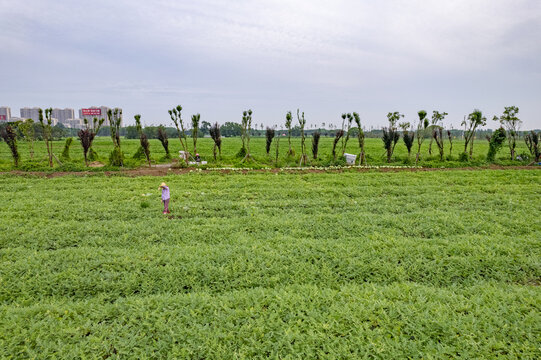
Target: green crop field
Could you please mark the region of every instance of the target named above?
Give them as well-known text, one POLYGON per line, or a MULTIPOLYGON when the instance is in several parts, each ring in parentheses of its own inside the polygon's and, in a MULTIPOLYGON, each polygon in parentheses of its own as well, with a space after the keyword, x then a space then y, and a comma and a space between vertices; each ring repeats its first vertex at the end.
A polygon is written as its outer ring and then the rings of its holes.
MULTIPOLYGON (((276 149, 273 144, 269 157, 265 149, 265 138, 257 137, 251 139, 251 152, 255 159, 254 163, 241 163, 242 158, 235 157, 242 145, 241 138, 223 138, 222 157, 215 162, 213 158, 213 141, 209 138, 200 138, 197 143, 197 148, 203 160, 208 161, 210 167, 237 166, 247 167, 288 166, 298 166, 300 155, 300 138, 292 138, 292 146, 296 153, 296 157, 287 157, 288 142, 286 137, 280 137, 278 163, 276 163, 276 149)), ((464 150, 464 141, 455 138, 451 152, 449 141, 445 139, 444 161, 440 161, 438 150, 435 142, 432 147, 432 155, 429 154, 429 138, 422 144, 420 167, 448 167, 481 166, 488 165, 486 158, 489 143, 484 139, 476 139, 474 147, 474 159, 466 162, 459 161, 459 156, 464 150)), ((18 145, 21 156, 20 170, 49 170, 45 142, 39 141, 34 143, 35 159, 30 162, 29 144, 19 140, 18 145)), ((305 139, 311 166, 327 166, 333 163, 331 157, 333 137, 321 137, 317 160, 312 158, 310 138, 305 139)), ((498 153, 495 163, 499 165, 528 165, 532 159, 524 142, 521 138, 517 144, 517 155, 521 155, 524 161, 511 161, 507 142, 498 153)), ((366 138, 367 165, 380 165, 387 164, 382 140, 378 138, 366 138)), ((64 167, 59 167, 55 162, 55 168, 62 171, 85 170, 83 152, 79 140, 75 138, 70 149, 70 160, 64 162, 64 167)), ((132 159, 139 146, 139 140, 123 139, 121 144, 126 160, 126 167, 146 166, 146 161, 132 159)), ((392 165, 415 165, 416 143, 409 158, 402 138, 396 147, 392 165)), ((106 164, 113 147, 110 137, 100 137, 95 140, 93 148, 98 154, 100 163, 106 164)), ((0 142, 0 172, 14 169, 10 150, 4 142, 0 142)), ((170 159, 164 159, 165 151, 158 140, 150 140, 151 159, 155 163, 170 163, 170 159)), ((175 138, 169 138, 171 156, 178 158, 178 152, 181 148, 179 140, 175 138)), ((356 138, 351 138, 348 143, 346 152, 359 155, 359 146, 356 138)), ((62 152, 65 141, 54 141, 53 150, 58 157, 62 152)), ((192 138, 188 138, 189 150, 193 150, 192 138)), ((114 170, 119 168, 107 167, 104 170, 114 170)), ((343 160, 337 164, 345 164, 343 160)))
POLYGON ((243 174, 197 173, 163 177, 85 176, 42 177, 0 175, 0 358, 165 358, 327 358, 466 358, 540 359, 541 353, 541 171, 533 170, 498 170, 407 172, 278 173, 258 172, 243 174), (163 180, 170 185, 172 217, 162 215, 157 185, 163 180))

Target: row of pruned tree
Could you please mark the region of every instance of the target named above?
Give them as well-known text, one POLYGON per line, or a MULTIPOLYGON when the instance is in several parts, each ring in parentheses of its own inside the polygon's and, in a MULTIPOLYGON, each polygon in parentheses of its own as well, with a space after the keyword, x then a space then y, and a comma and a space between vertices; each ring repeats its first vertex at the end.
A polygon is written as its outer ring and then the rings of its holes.
MULTIPOLYGON (((419 160, 421 147, 426 138, 430 138, 429 155, 432 155, 432 146, 435 142, 439 152, 440 160, 444 160, 444 143, 446 134, 449 142, 449 155, 452 155, 453 143, 453 137, 450 129, 445 130, 443 122, 448 113, 444 112, 434 111, 430 120, 425 110, 419 110, 418 115, 418 122, 415 130, 409 122, 398 122, 405 116, 397 112, 387 114, 389 125, 383 128, 383 134, 382 138, 386 152, 388 162, 390 162, 396 145, 400 138, 399 127, 402 131, 402 136, 409 157, 416 137, 417 143, 416 164, 419 160)), ((519 109, 515 106, 506 107, 501 116, 494 116, 493 120, 499 122, 501 126, 494 134, 499 140, 490 142, 490 136, 488 141, 493 146, 507 139, 510 152, 510 159, 516 159, 516 147, 521 121, 517 116, 519 109)), ((464 149, 460 156, 464 160, 473 158, 473 154, 475 135, 479 127, 485 126, 487 121, 481 110, 476 109, 463 119, 461 124, 464 128, 464 149)), ((533 131, 525 136, 525 140, 533 156, 538 162, 539 158, 535 152, 535 139, 540 136, 533 131)))
MULTIPOLYGON (((447 113, 434 110, 429 120, 426 110, 419 110, 416 128, 409 122, 399 122, 405 116, 396 111, 386 114, 389 124, 382 129, 382 139, 387 161, 391 163, 395 148, 400 139, 401 135, 410 157, 416 139, 417 141, 416 163, 420 160, 421 148, 426 138, 430 139, 428 151, 432 156, 432 148, 435 143, 441 160, 444 160, 444 150, 445 134, 449 143, 449 155, 452 155, 453 137, 450 130, 445 128, 443 123, 447 113)), ((489 142, 489 151, 487 158, 492 162, 497 151, 507 139, 511 159, 516 159, 516 147, 521 121, 518 116, 519 109, 515 106, 506 107, 502 115, 492 118, 501 124, 500 128, 486 138, 489 142)), ((358 164, 366 164, 366 156, 364 144, 365 137, 359 113, 342 113, 342 125, 335 133, 332 145, 333 162, 344 156, 351 134, 357 137, 359 149, 358 164)), ((189 159, 198 158, 197 150, 198 130, 201 119, 200 114, 191 115, 191 135, 193 143, 193 152, 189 148, 186 124, 182 116, 182 106, 179 105, 168 111, 175 126, 182 149, 186 155, 184 159, 188 164, 189 159)), ((107 116, 110 127, 110 135, 114 146, 109 158, 109 164, 116 166, 124 166, 124 155, 121 149, 121 141, 122 109, 115 108, 108 111, 107 116)), ((473 155, 475 135, 478 128, 486 125, 486 119, 480 110, 476 109, 464 118, 464 149, 460 156, 464 160, 471 159, 473 155)), ((91 145, 106 120, 95 118, 91 121, 84 120, 84 128, 79 131, 78 135, 83 151, 85 163, 88 167, 89 161, 98 158, 91 145)), ((61 160, 53 152, 51 108, 39 111, 39 121, 46 146, 49 166, 53 167, 53 158, 61 165, 61 160)), ((241 131, 242 146, 237 155, 242 158, 242 162, 253 160, 250 150, 250 138, 253 113, 251 109, 242 112, 241 131)), ((147 163, 151 167, 150 144, 141 124, 141 115, 135 115, 136 128, 141 143, 136 155, 146 159, 147 163)), ((11 124, 1 128, 0 134, 10 148, 15 165, 18 166, 20 158, 17 148, 17 133, 11 124)), ((306 120, 303 112, 297 109, 297 125, 300 130, 301 150, 299 165, 306 165, 310 162, 307 152, 305 132, 306 120)), ((541 134, 532 131, 524 136, 528 148, 535 160, 539 162, 540 152, 541 134)), ((28 141, 31 159, 34 155, 34 128, 31 119, 17 124, 18 129, 28 141)), ((222 139, 219 123, 209 126, 209 132, 214 142, 213 154, 215 161, 221 154, 222 139)), ((269 157, 273 141, 275 145, 275 160, 278 164, 279 144, 280 137, 275 138, 276 128, 266 127, 266 152, 269 157)), ((287 157, 294 158, 296 154, 291 142, 293 127, 293 115, 289 110, 285 117, 288 145, 287 157)), ((166 158, 170 158, 168 135, 164 126, 159 126, 158 137, 166 153, 166 158)), ((320 132, 316 130, 312 135, 311 153, 314 159, 318 159, 320 132)), ((67 138, 61 159, 69 159, 69 148, 73 139, 67 138)))

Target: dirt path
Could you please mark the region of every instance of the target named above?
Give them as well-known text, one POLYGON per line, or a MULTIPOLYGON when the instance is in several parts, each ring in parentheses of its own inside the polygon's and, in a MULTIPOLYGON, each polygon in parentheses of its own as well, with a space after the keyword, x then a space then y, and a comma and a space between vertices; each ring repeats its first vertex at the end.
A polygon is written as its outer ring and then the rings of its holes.
POLYGON ((389 168, 385 167, 371 168, 343 168, 319 169, 309 168, 303 169, 299 168, 277 169, 219 169, 215 170, 209 169, 204 170, 195 168, 189 168, 177 169, 164 166, 149 168, 142 168, 112 171, 54 172, 44 172, 20 171, 0 172, 0 175, 33 176, 51 178, 67 176, 126 176, 130 177, 145 176, 153 176, 180 175, 192 172, 229 174, 240 173, 244 174, 253 172, 260 173, 322 173, 329 172, 333 173, 348 172, 420 172, 443 171, 463 171, 486 170, 540 170, 541 166, 494 166, 480 167, 440 168, 417 168, 397 167, 389 168))

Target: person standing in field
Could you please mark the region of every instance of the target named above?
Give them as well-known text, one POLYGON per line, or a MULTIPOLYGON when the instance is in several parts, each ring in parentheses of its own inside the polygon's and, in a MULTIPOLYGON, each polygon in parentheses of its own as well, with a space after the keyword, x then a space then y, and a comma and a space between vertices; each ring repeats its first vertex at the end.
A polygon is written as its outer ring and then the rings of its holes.
POLYGON ((162 191, 162 193, 161 198, 164 205, 164 209, 163 214, 167 214, 171 212, 169 210, 170 192, 169 187, 163 181, 159 187, 162 191))

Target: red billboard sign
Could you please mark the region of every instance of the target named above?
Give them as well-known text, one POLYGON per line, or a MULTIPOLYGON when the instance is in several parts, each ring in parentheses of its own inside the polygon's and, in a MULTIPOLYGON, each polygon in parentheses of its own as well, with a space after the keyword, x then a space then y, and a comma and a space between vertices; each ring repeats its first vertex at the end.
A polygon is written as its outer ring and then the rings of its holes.
POLYGON ((94 109, 90 108, 92 109, 82 109, 82 115, 85 116, 101 116, 101 109, 94 109))
POLYGON ((0 121, 6 121, 7 119, 6 115, 0 115, 0 121))

